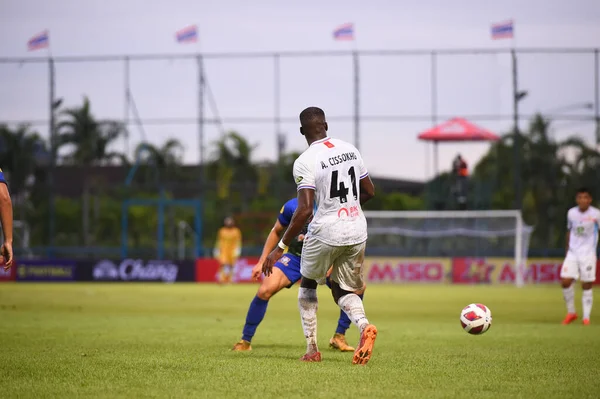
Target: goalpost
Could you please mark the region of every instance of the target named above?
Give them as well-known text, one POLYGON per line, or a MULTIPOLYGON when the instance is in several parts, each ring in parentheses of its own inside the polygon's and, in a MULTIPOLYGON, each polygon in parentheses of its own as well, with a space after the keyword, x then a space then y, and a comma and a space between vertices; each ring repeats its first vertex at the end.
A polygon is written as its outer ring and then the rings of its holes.
POLYGON ((471 211, 365 211, 369 232, 368 249, 372 254, 394 256, 436 257, 513 257, 515 268, 515 283, 519 287, 524 285, 525 270, 530 237, 532 228, 524 224, 520 210, 473 210, 471 211))

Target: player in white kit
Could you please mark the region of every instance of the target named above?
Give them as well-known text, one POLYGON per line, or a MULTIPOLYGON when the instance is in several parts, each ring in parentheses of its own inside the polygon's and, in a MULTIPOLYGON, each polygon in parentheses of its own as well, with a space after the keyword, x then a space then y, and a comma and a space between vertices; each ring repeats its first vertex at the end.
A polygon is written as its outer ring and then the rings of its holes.
POLYGON ((283 251, 312 216, 304 242, 301 260, 301 285, 298 299, 304 333, 307 341, 307 352, 300 360, 310 362, 319 362, 322 358, 317 346, 317 285, 325 283, 327 270, 332 266, 331 281, 331 290, 336 303, 359 329, 361 337, 353 358, 352 364, 366 364, 370 359, 378 330, 366 318, 362 300, 353 292, 364 288, 363 265, 367 234, 367 224, 361 205, 374 196, 374 187, 358 150, 351 144, 327 136, 328 125, 323 110, 311 106, 300 113, 301 131, 310 147, 294 162, 294 176, 298 192, 298 207, 279 245, 269 256, 263 266, 263 272, 268 276, 271 272, 273 264, 281 257, 283 251))
POLYGON ((582 283, 583 324, 588 326, 593 302, 592 285, 596 278, 597 249, 600 220, 600 210, 591 206, 592 198, 590 193, 587 189, 583 188, 578 190, 576 197, 577 206, 570 209, 567 215, 567 227, 568 231, 566 248, 567 252, 561 271, 561 276, 564 299, 567 307, 567 314, 562 324, 570 324, 578 318, 575 307, 573 281, 579 279, 582 283))

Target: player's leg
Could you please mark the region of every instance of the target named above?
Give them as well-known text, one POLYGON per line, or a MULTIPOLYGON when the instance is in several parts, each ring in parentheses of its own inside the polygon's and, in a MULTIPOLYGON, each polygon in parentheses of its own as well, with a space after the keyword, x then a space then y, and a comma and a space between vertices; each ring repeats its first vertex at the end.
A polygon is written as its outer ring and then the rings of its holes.
POLYGON ((593 302, 593 297, 592 286, 595 280, 596 274, 596 267, 597 261, 595 257, 591 257, 580 262, 580 279, 582 283, 582 290, 583 324, 588 326, 590 323, 590 318, 593 302))
POLYGON ((318 349, 317 340, 317 311, 318 307, 317 290, 317 281, 302 276, 301 283, 298 295, 298 303, 301 319, 303 331, 307 342, 307 347, 305 355, 299 360, 309 362, 321 362, 321 355, 318 349))
POLYGON ((577 319, 574 297, 575 297, 574 286, 573 281, 578 278, 578 267, 577 260, 569 254, 564 261, 560 273, 563 296, 567 309, 567 314, 563 320, 562 324, 566 325, 571 323, 577 319))
POLYGON ((229 267, 229 258, 226 253, 225 254, 222 250, 218 257, 219 264, 218 283, 223 284, 227 283, 227 279, 229 267))
POLYGON ((251 350, 251 342, 257 328, 264 318, 267 310, 269 299, 284 288, 292 285, 293 283, 284 272, 281 264, 277 261, 271 275, 263 279, 255 297, 253 299, 248 310, 241 340, 235 344, 232 350, 237 351, 244 351, 251 350))
POLYGON ((334 261, 331 277, 332 293, 334 300, 347 315, 354 324, 359 328, 360 334, 360 340, 353 357, 353 364, 365 364, 370 360, 377 335, 377 329, 374 325, 370 324, 366 316, 362 300, 355 292, 364 288, 364 282, 362 272, 362 268, 364 261, 364 254, 366 242, 358 245, 346 247, 345 251, 339 258, 334 261))
POLYGON ((301 275, 302 273, 301 285, 298 295, 298 304, 300 312, 302 325, 307 344, 306 354, 299 360, 310 362, 316 362, 321 361, 321 355, 318 350, 317 341, 317 311, 318 307, 317 290, 318 282, 324 283, 327 271, 331 263, 331 247, 313 238, 306 238, 304 242, 301 259, 301 275))
MULTIPOLYGON (((350 326, 351 322, 347 314, 340 308, 340 313, 337 326, 334 334, 329 343, 330 348, 338 350, 342 352, 352 352, 356 349, 348 344, 345 336, 346 332, 350 326)), ((363 300, 364 290, 354 292, 363 300)), ((331 283, 330 276, 328 275, 326 283, 331 290, 331 283)))

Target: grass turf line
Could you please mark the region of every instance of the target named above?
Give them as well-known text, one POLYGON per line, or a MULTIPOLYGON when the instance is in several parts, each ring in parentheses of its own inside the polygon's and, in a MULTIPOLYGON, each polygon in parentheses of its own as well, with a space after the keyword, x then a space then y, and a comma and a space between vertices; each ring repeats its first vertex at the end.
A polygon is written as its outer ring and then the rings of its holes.
MULTIPOLYGON (((509 286, 370 285, 365 296, 365 305, 370 321, 378 326, 379 333, 371 363, 364 367, 350 365, 352 353, 339 353, 328 349, 328 340, 334 334, 339 310, 325 287, 319 288, 319 315, 318 334, 323 363, 306 365, 298 361, 306 348, 297 307, 297 287, 282 292, 272 299, 266 316, 253 341, 253 352, 235 353, 229 350, 240 337, 247 309, 256 289, 255 285, 220 286, 196 284, 0 284, 0 397, 229 397, 296 397, 307 396, 328 398, 344 396, 448 398, 452 397, 505 398, 600 397, 600 329, 596 323, 584 328, 579 321, 569 326, 560 326, 565 310, 559 286, 532 286, 521 289, 509 286), (491 329, 482 336, 472 336, 462 331, 458 318, 461 309, 471 302, 482 302, 491 308, 494 320, 491 329)), ((356 345, 359 335, 352 325, 347 335, 350 345, 356 345)), ((580 295, 575 303, 581 309, 580 295)))

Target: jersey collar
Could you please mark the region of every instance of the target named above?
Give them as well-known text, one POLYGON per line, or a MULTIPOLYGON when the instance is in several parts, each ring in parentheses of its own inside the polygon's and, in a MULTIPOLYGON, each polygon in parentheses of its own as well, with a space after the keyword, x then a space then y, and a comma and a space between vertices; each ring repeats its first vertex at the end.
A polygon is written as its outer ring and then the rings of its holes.
POLYGON ((313 145, 322 143, 330 139, 328 136, 324 138, 314 142, 309 146, 313 146, 313 145))

